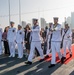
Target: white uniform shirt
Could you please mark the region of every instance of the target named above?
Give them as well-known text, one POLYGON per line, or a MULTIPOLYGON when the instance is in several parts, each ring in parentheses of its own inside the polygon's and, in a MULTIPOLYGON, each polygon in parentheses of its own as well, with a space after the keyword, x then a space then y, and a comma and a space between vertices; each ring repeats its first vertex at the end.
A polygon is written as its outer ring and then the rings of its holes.
POLYGON ((69 28, 67 32, 66 31, 66 35, 64 31, 63 29, 63 35, 65 34, 64 38, 64 40, 72 40, 72 30, 69 28))
POLYGON ((0 42, 2 39, 2 28, 0 28, 0 42))
POLYGON ((10 42, 14 42, 16 39, 16 28, 9 28, 7 35, 7 40, 10 42))
POLYGON ((47 28, 47 37, 46 35, 47 40, 50 40, 50 37, 52 33, 49 28, 48 30, 47 28))
POLYGON ((31 35, 33 43, 35 41, 41 41, 40 31, 40 27, 38 25, 34 30, 32 26, 32 30, 31 35))
POLYGON ((17 43, 21 43, 24 42, 24 32, 21 28, 21 30, 18 30, 16 36, 16 41, 17 43))
MULTIPOLYGON (((51 41, 54 42, 61 42, 62 40, 61 29, 61 25, 59 23, 54 29, 56 30, 52 32, 52 37, 51 41)), ((53 30, 53 25, 52 28, 53 30)))

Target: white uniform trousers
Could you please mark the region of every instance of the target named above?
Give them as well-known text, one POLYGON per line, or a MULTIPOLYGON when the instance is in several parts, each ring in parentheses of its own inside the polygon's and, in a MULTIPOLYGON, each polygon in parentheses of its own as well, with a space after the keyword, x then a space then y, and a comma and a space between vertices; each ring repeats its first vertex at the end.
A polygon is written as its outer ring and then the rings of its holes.
POLYGON ((15 42, 9 42, 9 46, 10 52, 10 56, 15 57, 15 42))
POLYGON ((46 55, 49 55, 51 49, 49 49, 49 39, 47 42, 47 48, 46 55))
POLYGON ((67 46, 71 55, 72 54, 71 47, 72 41, 70 40, 64 40, 63 43, 63 47, 64 51, 63 56, 66 57, 66 52, 67 46))
POLYGON ((60 59, 62 58, 62 56, 60 50, 60 46, 61 42, 51 42, 52 55, 51 65, 52 64, 56 64, 56 52, 57 52, 60 59))
POLYGON ((28 59, 28 61, 31 61, 31 63, 34 56, 35 51, 35 47, 36 47, 41 57, 42 60, 44 58, 43 51, 41 47, 41 42, 31 42, 31 46, 30 53, 28 59))
POLYGON ((0 56, 2 53, 2 41, 0 41, 0 56))
POLYGON ((18 49, 18 58, 22 58, 23 56, 23 44, 19 43, 17 43, 18 49))

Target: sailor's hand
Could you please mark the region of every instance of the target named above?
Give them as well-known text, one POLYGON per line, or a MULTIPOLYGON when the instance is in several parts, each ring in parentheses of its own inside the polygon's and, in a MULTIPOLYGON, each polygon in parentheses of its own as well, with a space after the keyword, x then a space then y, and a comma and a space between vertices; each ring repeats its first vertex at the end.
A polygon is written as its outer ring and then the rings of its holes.
POLYGON ((51 29, 51 32, 55 31, 55 29, 51 29))
POLYGON ((55 31, 55 28, 53 28, 53 31, 55 31))
POLYGON ((28 32, 32 32, 32 30, 28 30, 28 32))

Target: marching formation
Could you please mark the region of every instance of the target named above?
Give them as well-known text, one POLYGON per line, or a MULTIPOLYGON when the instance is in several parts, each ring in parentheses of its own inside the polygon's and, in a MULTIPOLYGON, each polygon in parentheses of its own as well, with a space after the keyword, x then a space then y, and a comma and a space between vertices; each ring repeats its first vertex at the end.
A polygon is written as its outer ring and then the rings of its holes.
POLYGON ((56 53, 58 53, 59 58, 61 62, 61 63, 65 63, 64 62, 66 58, 66 52, 67 46, 70 53, 70 57, 72 57, 72 52, 71 48, 72 40, 72 31, 67 23, 66 25, 65 23, 64 28, 62 28, 61 24, 58 23, 58 17, 54 17, 53 19, 54 23, 49 23, 49 27, 47 29, 47 26, 45 30, 40 28, 40 26, 38 24, 38 19, 34 19, 33 22, 33 27, 31 28, 30 29, 29 25, 25 25, 27 26, 23 29, 25 30, 23 30, 21 25, 18 25, 18 29, 14 28, 14 24, 15 24, 14 22, 10 22, 10 26, 6 27, 3 33, 2 28, 0 28, 0 54, 1 56, 3 52, 2 47, 2 43, 3 41, 4 49, 5 54, 9 54, 9 57, 15 57, 15 47, 17 43, 17 48, 18 48, 17 50, 18 54, 18 58, 21 58, 19 59, 23 58, 24 47, 25 45, 26 51, 25 49, 26 55, 26 56, 28 59, 28 61, 24 63, 27 65, 31 65, 32 63, 32 59, 34 59, 34 58, 36 54, 36 53, 40 55, 41 58, 40 58, 39 62, 41 62, 45 60, 45 59, 50 57, 50 52, 52 55, 51 64, 47 67, 49 68, 54 67, 56 64, 56 53), (62 47, 63 49, 63 54, 61 51, 62 47))

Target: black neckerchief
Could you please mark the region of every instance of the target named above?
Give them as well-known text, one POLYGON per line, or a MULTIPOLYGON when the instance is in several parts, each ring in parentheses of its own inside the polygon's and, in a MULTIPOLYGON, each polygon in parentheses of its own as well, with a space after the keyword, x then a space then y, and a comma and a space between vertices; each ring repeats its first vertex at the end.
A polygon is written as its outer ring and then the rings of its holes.
POLYGON ((68 30, 69 29, 64 29, 65 34, 68 30))
MULTIPOLYGON (((49 45, 49 49, 51 49, 51 45, 52 33, 50 36, 49 45)), ((51 31, 51 28, 49 28, 49 31, 51 31)))
POLYGON ((58 24, 57 22, 56 27, 54 23, 53 25, 53 28, 56 28, 58 24))
POLYGON ((33 28, 34 29, 39 25, 34 25, 33 28))
POLYGON ((61 44, 61 48, 63 48, 63 42, 66 32, 67 34, 68 28, 66 31, 64 28, 64 32, 65 32, 62 38, 61 44))
POLYGON ((49 30, 50 32, 50 27, 49 30))
POLYGON ((51 28, 49 28, 49 31, 51 31, 51 28))

